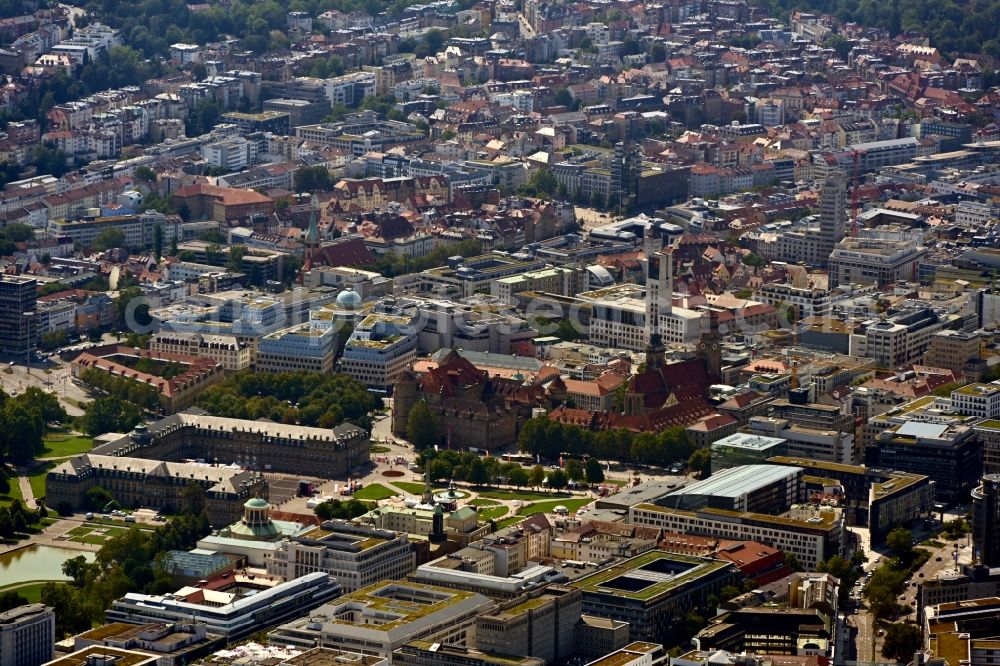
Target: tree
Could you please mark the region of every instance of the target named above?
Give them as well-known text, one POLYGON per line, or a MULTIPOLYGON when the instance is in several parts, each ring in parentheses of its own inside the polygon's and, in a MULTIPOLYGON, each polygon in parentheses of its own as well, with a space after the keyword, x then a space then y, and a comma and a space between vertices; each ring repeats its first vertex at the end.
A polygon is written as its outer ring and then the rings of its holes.
POLYGON ((162 225, 157 225, 154 227, 153 250, 154 256, 158 263, 162 257, 163 245, 163 232, 162 225))
POLYGON ((540 168, 533 172, 526 183, 519 188, 519 192, 528 196, 545 195, 550 197, 556 192, 558 185, 554 175, 550 169, 544 168, 540 168))
POLYGON ((784 564, 794 571, 798 572, 803 570, 803 568, 797 557, 792 553, 786 552, 784 556, 784 564))
POLYGON ((542 485, 545 479, 545 469, 540 465, 535 465, 531 470, 529 477, 531 486, 536 488, 542 485))
POLYGON ((143 419, 142 411, 131 403, 114 397, 100 397, 87 404, 84 414, 81 418, 81 424, 86 434, 93 437, 109 432, 129 432, 143 419))
POLYGON ((518 464, 510 470, 507 476, 507 480, 508 484, 520 488, 530 484, 530 476, 528 471, 518 464))
POLYGON ((819 563, 816 570, 822 573, 828 573, 835 577, 840 581, 839 592, 839 599, 846 602, 854 585, 861 575, 853 562, 838 555, 834 555, 829 558, 819 563))
POLYGON ((558 106, 570 107, 574 101, 571 92, 566 88, 562 88, 554 95, 554 103, 558 106))
POLYGON ((466 479, 469 483, 475 485, 485 485, 489 480, 489 476, 487 468, 482 458, 478 456, 469 462, 466 479))
POLYGON ((137 287, 129 287, 119 290, 115 303, 116 312, 115 325, 116 329, 122 331, 129 330, 131 322, 129 321, 130 315, 134 319, 134 323, 144 325, 149 323, 148 305, 144 304, 139 305, 130 309, 130 303, 134 300, 143 298, 143 291, 137 287))
POLYGON ((902 527, 897 527, 889 532, 886 537, 886 542, 894 556, 898 557, 902 562, 906 563, 910 562, 913 556, 913 537, 910 531, 902 527))
POLYGON ((922 631, 916 624, 908 623, 892 623, 887 628, 882 647, 882 654, 887 658, 892 659, 900 663, 908 663, 913 659, 914 654, 923 646, 922 631))
POLYGON ((440 438, 440 426, 436 417, 430 410, 426 402, 421 400, 412 407, 407 418, 407 438, 417 450, 427 449, 437 444, 440 438))
POLYGON ((3 454, 17 461, 22 462, 32 459, 36 453, 42 449, 42 439, 44 432, 44 421, 41 413, 35 405, 28 406, 22 400, 8 399, 0 410, 0 438, 3 454))
POLYGON ((548 483, 549 487, 555 490, 560 490, 566 487, 568 481, 566 473, 559 469, 551 470, 548 476, 548 483))
POLYGON ((692 472, 697 473, 701 479, 708 478, 711 474, 711 455, 710 450, 706 448, 702 448, 695 451, 691 454, 688 460, 688 465, 692 472))
POLYGON ((205 511, 206 505, 206 499, 204 487, 192 480, 187 483, 182 493, 183 512, 194 515, 200 515, 205 511))
POLYGON ((651 58, 654 63, 660 63, 665 62, 667 53, 666 54, 666 49, 663 44, 657 42, 653 44, 650 50, 651 58))
POLYGON ((241 271, 243 267, 243 259, 247 252, 247 247, 244 245, 234 245, 230 247, 226 267, 232 271, 241 271))
POLYGON ((64 562, 62 566, 62 573, 70 578, 74 587, 81 588, 86 584, 86 576, 89 570, 89 564, 84 556, 80 555, 69 559, 64 562))
POLYGON ((92 243, 91 248, 97 251, 102 251, 117 248, 123 248, 125 245, 125 238, 124 234, 121 230, 109 227, 102 230, 92 243))
POLYGON ((566 462, 565 472, 569 479, 575 483, 585 480, 585 470, 582 464, 577 459, 571 459, 566 462))
POLYGON ((295 191, 299 193, 309 192, 326 191, 332 190, 334 183, 331 175, 329 171, 325 166, 319 165, 310 167, 303 167, 296 171, 294 179, 294 183, 295 191))
POLYGON ((152 183, 156 181, 156 174, 149 166, 138 166, 133 174, 136 181, 146 183, 152 183))
POLYGON ((83 504, 86 509, 92 511, 103 511, 107 507, 115 503, 114 497, 104 488, 100 486, 93 486, 85 492, 83 504))
POLYGON ((605 478, 603 466, 598 459, 594 457, 587 458, 585 470, 587 482, 591 484, 598 484, 603 482, 605 478))

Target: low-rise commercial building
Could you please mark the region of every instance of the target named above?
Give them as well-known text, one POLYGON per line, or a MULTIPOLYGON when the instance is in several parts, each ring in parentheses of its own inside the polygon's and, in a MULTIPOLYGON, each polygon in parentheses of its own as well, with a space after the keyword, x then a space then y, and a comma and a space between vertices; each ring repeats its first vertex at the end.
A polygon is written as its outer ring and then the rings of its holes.
POLYGON ((944 424, 907 421, 901 425, 893 426, 877 435, 874 442, 865 448, 865 461, 867 466, 901 471, 927 476, 934 482, 937 500, 944 503, 967 502, 970 493, 982 475, 982 444, 971 427, 964 425, 952 426, 944 424))
POLYGON ((573 654, 575 629, 581 614, 581 593, 579 589, 557 585, 549 585, 544 590, 529 593, 500 604, 493 610, 477 617, 475 642, 478 649, 491 653, 509 656, 528 656, 541 659, 548 663, 556 663, 573 654))
POLYGON ((234 640, 304 614, 339 595, 341 587, 330 575, 317 572, 271 587, 256 586, 249 578, 245 580, 234 579, 232 588, 211 591, 193 587, 183 588, 172 594, 156 595, 129 593, 113 602, 106 614, 108 621, 141 624, 166 621, 203 623, 209 632, 234 640))
POLYGON ((328 521, 321 526, 281 542, 267 563, 267 572, 284 580, 292 580, 308 573, 319 571, 334 576, 345 592, 351 592, 379 581, 401 579, 411 573, 416 566, 416 554, 406 534, 354 525, 343 521, 328 521))
POLYGON ((806 509, 793 510, 781 516, 710 508, 693 511, 665 507, 654 504, 640 504, 629 509, 628 523, 659 528, 676 533, 686 533, 740 540, 758 541, 794 555, 806 570, 814 570, 819 563, 830 556, 841 553, 845 522, 842 511, 832 508, 816 510, 806 509))
POLYGON ((475 633, 476 618, 493 607, 494 602, 483 595, 410 582, 388 581, 357 590, 324 605, 304 617, 281 626, 269 633, 269 641, 303 647, 328 647, 347 650, 361 654, 390 658, 394 651, 411 641, 420 640, 435 643, 472 647, 475 633))
POLYGON ((234 336, 222 335, 211 335, 196 333, 182 333, 160 332, 152 335, 148 343, 150 351, 155 354, 168 354, 181 355, 211 359, 228 371, 240 371, 249 367, 251 360, 250 348, 234 336))
POLYGON ((671 626, 687 613, 704 607, 710 595, 718 595, 724 586, 738 584, 739 573, 733 565, 720 561, 672 554, 660 551, 653 551, 600 570, 571 584, 582 592, 582 610, 588 614, 629 623, 632 638, 662 642, 667 636, 671 626))

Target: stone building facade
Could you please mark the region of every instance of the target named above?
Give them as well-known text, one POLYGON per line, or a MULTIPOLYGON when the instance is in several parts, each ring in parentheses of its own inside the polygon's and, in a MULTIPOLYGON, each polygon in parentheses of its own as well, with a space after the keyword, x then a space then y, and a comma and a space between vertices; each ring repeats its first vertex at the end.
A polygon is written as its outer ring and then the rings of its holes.
POLYGON ((465 448, 472 447, 489 450, 508 445, 516 441, 520 426, 529 418, 533 407, 548 404, 550 400, 545 387, 540 385, 527 386, 516 380, 489 376, 455 351, 440 361, 439 366, 419 376, 409 370, 395 385, 392 419, 392 430, 395 435, 405 438, 410 410, 420 401, 425 401, 440 424, 443 447, 465 448))

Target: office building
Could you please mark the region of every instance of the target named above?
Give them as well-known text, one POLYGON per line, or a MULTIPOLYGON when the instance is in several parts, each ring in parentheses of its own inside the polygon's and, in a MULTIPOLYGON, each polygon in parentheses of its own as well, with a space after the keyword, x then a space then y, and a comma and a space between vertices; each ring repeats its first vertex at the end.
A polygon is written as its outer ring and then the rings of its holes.
POLYGON ((53 659, 55 639, 55 615, 52 608, 41 604, 27 604, 0 613, 0 663, 4 666, 35 666, 53 659))
POLYGON ((575 628, 580 619, 582 599, 580 589, 558 585, 550 585, 539 591, 531 592, 500 604, 491 611, 479 616, 476 621, 475 643, 477 648, 485 652, 509 656, 528 656, 541 659, 548 663, 560 662, 575 653, 574 642, 575 628))
POLYGON ((987 420, 977 423, 973 428, 983 447, 983 474, 1000 474, 1000 420, 987 420))
POLYGON ((696 649, 709 651, 722 650, 737 653, 751 653, 765 655, 786 655, 790 656, 817 654, 827 657, 834 656, 836 615, 816 608, 755 607, 725 612, 710 619, 709 624, 692 639, 696 649))
POLYGON ((621 648, 605 654, 597 659, 586 664, 586 666, 663 666, 669 663, 671 659, 668 653, 661 644, 640 641, 636 641, 621 648))
POLYGON ((770 283, 759 286, 754 292, 754 298, 763 303, 777 307, 781 305, 794 308, 796 319, 804 319, 810 317, 822 317, 829 316, 831 308, 831 299, 830 292, 820 289, 804 287, 797 287, 783 283, 770 283))
POLYGON ((805 509, 794 509, 779 516, 757 513, 710 508, 691 511, 644 503, 629 508, 628 524, 659 528, 673 533, 684 533, 747 541, 757 541, 794 555, 806 570, 814 570, 821 561, 842 551, 845 522, 843 512, 838 509, 826 508, 817 510, 805 509))
POLYGON ((992 568, 1000 566, 1000 474, 987 474, 982 479, 982 483, 972 492, 973 504, 973 534, 974 557, 981 565, 992 568))
POLYGON ((315 328, 308 324, 301 324, 270 333, 260 338, 255 359, 255 370, 262 372, 317 372, 325 374, 332 374, 337 344, 337 333, 331 328, 315 328))
POLYGON ((868 231, 864 231, 857 237, 844 239, 836 244, 829 257, 829 287, 854 284, 876 284, 880 289, 903 281, 913 281, 917 279, 917 267, 920 261, 927 253, 927 248, 920 244, 920 239, 909 237, 903 234, 868 231))
POLYGON ((708 508, 722 509, 728 511, 779 514, 805 498, 803 474, 802 468, 792 467, 778 467, 764 464, 754 465, 744 465, 723 470, 707 478, 672 492, 656 503, 667 507, 692 511, 708 508))
POLYGON ((925 608, 923 622, 923 635, 927 637, 925 657, 928 663, 939 663, 953 665, 986 666, 1000 662, 1000 598, 994 597, 972 597, 956 602, 941 603, 925 608))
POLYGON ((175 240, 181 241, 181 217, 173 215, 169 216, 155 211, 147 211, 139 214, 98 217, 87 217, 79 219, 68 219, 58 218, 49 220, 48 230, 53 236, 68 237, 74 244, 78 243, 84 247, 90 247, 105 230, 114 230, 122 233, 125 248, 141 248, 150 247, 153 243, 157 226, 162 229, 163 241, 166 246, 175 240))
POLYGON ((856 329, 850 340, 852 346, 851 355, 865 356, 874 359, 877 369, 882 370, 893 370, 920 361, 928 348, 932 337, 939 331, 945 328, 950 321, 929 308, 919 308, 904 311, 894 316, 881 320, 866 322, 856 329))
POLYGON ((740 577, 738 571, 732 564, 716 560, 672 554, 661 551, 653 551, 604 568, 571 584, 582 592, 583 613, 629 623, 632 638, 662 643, 667 636, 671 626, 689 612, 705 607, 709 596, 716 595, 727 585, 737 585, 740 577))
POLYGON ((286 580, 292 580, 308 573, 319 571, 334 576, 345 592, 351 592, 379 581, 404 578, 416 568, 416 553, 406 534, 356 525, 343 521, 327 521, 320 527, 282 541, 266 563, 268 574, 286 580))
POLYGON ((0 275, 0 353, 24 359, 38 346, 38 326, 36 314, 37 284, 36 279, 17 276, 0 275))
POLYGON ((117 664, 121 666, 153 666, 159 663, 160 656, 135 650, 97 646, 90 646, 44 663, 42 666, 105 666, 109 664, 117 664))
POLYGON ((773 458, 767 461, 772 464, 799 466, 805 470, 807 495, 816 492, 825 493, 834 490, 845 510, 853 514, 851 523, 868 526, 873 544, 881 543, 890 530, 898 526, 909 526, 916 520, 928 517, 933 509, 935 494, 935 485, 927 476, 858 465, 850 465, 790 456, 773 458), (828 486, 830 481, 837 482, 835 487, 828 486))
POLYGON ((970 333, 954 330, 944 330, 936 332, 931 338, 928 349, 924 357, 923 364, 931 367, 949 369, 956 373, 961 373, 965 372, 969 363, 980 358, 981 336, 977 333, 970 333))
POLYGON ((111 622, 72 637, 72 650, 81 651, 91 647, 117 648, 154 656, 160 664, 181 664, 192 663, 214 650, 221 649, 225 644, 224 638, 208 632, 206 624, 190 622, 154 622, 141 625, 111 622))
POLYGON ((867 466, 901 471, 927 476, 934 482, 937 501, 945 503, 963 503, 968 501, 969 494, 980 479, 982 472, 982 444, 970 426, 908 421, 900 425, 891 427, 876 435, 874 443, 865 447, 865 462, 867 466))
POLYGON ((821 263, 825 264, 837 243, 843 239, 845 233, 847 218, 847 200, 846 177, 842 171, 834 171, 827 176, 822 185, 820 192, 820 222, 819 233, 816 239, 817 248, 816 255, 821 258, 821 263))
POLYGON ((340 371, 363 383, 370 388, 390 393, 396 383, 416 359, 417 339, 410 317, 380 313, 374 313, 365 317, 355 328, 346 342, 338 366, 340 371))
POLYGON ((852 415, 846 415, 851 422, 850 430, 824 429, 794 424, 790 419, 784 418, 755 416, 750 419, 748 425, 750 432, 756 435, 767 436, 784 439, 786 455, 844 464, 855 464, 860 462, 861 453, 856 444, 852 415))
POLYGON ((172 594, 160 595, 129 593, 113 602, 106 615, 108 621, 135 624, 147 624, 155 622, 192 622, 205 624, 207 632, 233 640, 258 632, 290 619, 300 617, 326 602, 339 596, 341 586, 327 574, 316 572, 273 586, 258 582, 248 576, 232 576, 224 587, 209 589, 185 587, 172 594))
POLYGON ((768 458, 785 455, 787 451, 785 440, 777 437, 769 437, 744 433, 735 433, 729 436, 724 437, 711 444, 711 468, 714 475, 725 469, 746 465, 751 465, 765 462, 768 458))
POLYGON ((347 594, 324 605, 303 617, 276 628, 268 634, 270 642, 303 647, 325 647, 346 650, 364 655, 390 658, 393 652, 413 640, 460 646, 473 647, 476 618, 493 607, 495 603, 484 595, 401 581, 386 581, 347 594))
POLYGON ((427 641, 415 640, 407 643, 392 652, 392 666, 545 666, 545 661, 534 657, 519 655, 494 655, 477 649, 452 645, 444 645, 427 641))
POLYGON ((152 335, 148 344, 150 352, 154 354, 169 354, 190 356, 210 359, 220 365, 224 370, 233 372, 246 369, 250 366, 251 358, 250 348, 234 336, 191 333, 158 332, 152 335))
POLYGON ((952 409, 959 414, 988 419, 995 419, 1000 418, 1000 384, 971 383, 951 391, 951 399, 952 409))

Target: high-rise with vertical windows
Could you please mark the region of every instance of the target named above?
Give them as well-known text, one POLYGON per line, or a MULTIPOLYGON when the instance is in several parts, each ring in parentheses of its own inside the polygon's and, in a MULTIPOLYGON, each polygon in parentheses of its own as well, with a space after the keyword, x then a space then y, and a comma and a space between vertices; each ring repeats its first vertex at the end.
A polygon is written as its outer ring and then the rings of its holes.
POLYGON ((847 216, 846 175, 841 171, 837 170, 830 173, 825 180, 820 191, 820 226, 817 241, 819 246, 817 254, 825 264, 835 245, 844 238, 847 216))
POLYGON ((0 276, 0 353, 25 358, 37 345, 37 324, 35 313, 37 294, 37 284, 35 279, 16 276, 0 276))

